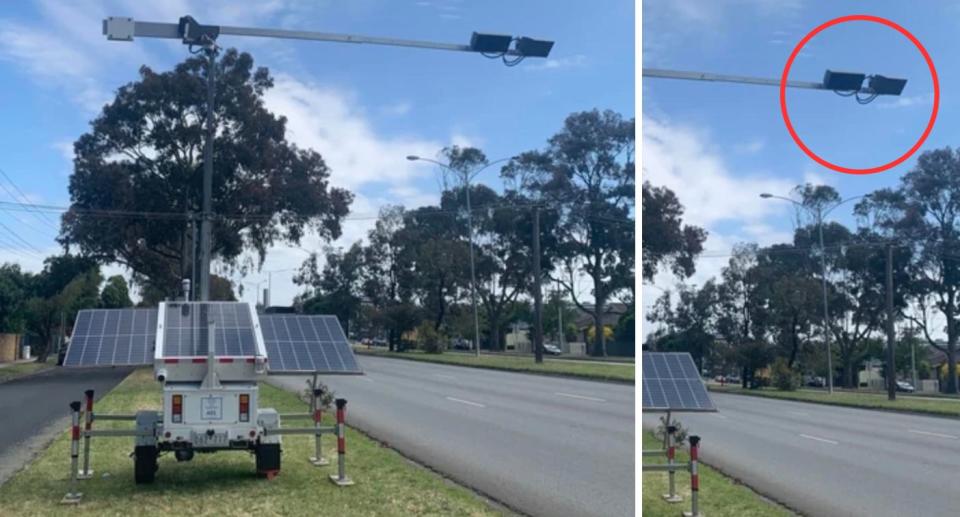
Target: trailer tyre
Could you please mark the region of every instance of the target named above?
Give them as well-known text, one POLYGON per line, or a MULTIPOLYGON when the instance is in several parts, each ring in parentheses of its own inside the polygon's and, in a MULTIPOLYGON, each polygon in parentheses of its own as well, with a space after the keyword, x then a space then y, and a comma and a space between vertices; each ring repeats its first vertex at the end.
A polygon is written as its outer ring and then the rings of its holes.
POLYGON ((154 482, 156 472, 158 468, 157 460, 158 454, 157 448, 153 446, 136 446, 134 453, 135 480, 136 484, 146 484, 154 482))
POLYGON ((255 457, 256 455, 256 469, 258 474, 266 474, 270 472, 275 472, 280 470, 281 464, 281 453, 280 444, 259 444, 256 448, 255 457))

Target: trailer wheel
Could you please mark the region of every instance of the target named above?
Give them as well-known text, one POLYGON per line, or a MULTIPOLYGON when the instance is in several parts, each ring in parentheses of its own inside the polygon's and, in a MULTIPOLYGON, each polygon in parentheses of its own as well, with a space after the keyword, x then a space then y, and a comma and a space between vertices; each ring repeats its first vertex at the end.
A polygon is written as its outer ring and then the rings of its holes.
POLYGON ((256 456, 256 469, 258 474, 269 476, 279 471, 281 466, 281 453, 280 444, 260 444, 256 446, 255 458, 256 456))
POLYGON ((158 468, 157 459, 158 453, 156 447, 152 446, 135 446, 134 460, 135 480, 136 484, 145 484, 152 483, 155 479, 155 475, 158 468))

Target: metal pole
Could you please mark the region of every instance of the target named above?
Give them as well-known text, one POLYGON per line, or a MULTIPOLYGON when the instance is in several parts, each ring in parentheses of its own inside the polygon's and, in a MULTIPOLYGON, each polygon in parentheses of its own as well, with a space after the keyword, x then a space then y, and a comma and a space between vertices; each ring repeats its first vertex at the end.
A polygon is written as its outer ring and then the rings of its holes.
POLYGON ((561 291, 559 279, 557 281, 557 293, 558 315, 558 342, 561 350, 564 350, 565 338, 563 330, 563 321, 562 317, 563 311, 563 303, 561 295, 561 291))
POLYGON ((272 294, 272 271, 268 271, 268 285, 267 292, 265 295, 264 307, 269 307, 270 303, 270 297, 272 294))
POLYGON ((833 394, 833 380, 832 351, 830 339, 827 287, 825 254, 826 254, 823 237, 823 227, 822 208, 817 207, 817 215, 821 262, 822 283, 823 315, 823 334, 827 349, 827 364, 828 370, 827 375, 828 393, 833 394))
POLYGON ((698 497, 699 487, 699 476, 698 467, 699 447, 700 437, 695 435, 689 437, 690 447, 690 462, 691 484, 691 513, 684 512, 684 516, 695 517, 702 517, 699 511, 698 497))
MULTIPOLYGON (((87 435, 84 438, 83 463, 83 469, 77 475, 77 479, 88 479, 92 478, 93 471, 89 467, 90 456, 91 436, 87 435)), ((89 432, 92 428, 93 416, 94 390, 90 389, 85 391, 86 408, 85 409, 85 430, 89 432)))
POLYGON ((892 401, 896 399, 896 376, 895 353, 895 338, 893 302, 893 248, 892 244, 887 244, 886 277, 886 300, 887 320, 886 324, 887 328, 887 382, 888 400, 892 401))
POLYGON ((212 222, 212 187, 213 165, 213 142, 215 135, 214 120, 215 100, 216 47, 211 41, 206 50, 209 59, 207 73, 207 95, 206 118, 207 132, 204 150, 204 165, 202 187, 201 250, 200 281, 200 301, 208 301, 210 294, 210 278, 212 222))
POLYGON ((472 215, 470 191, 470 177, 469 173, 464 173, 464 181, 466 189, 467 218, 468 222, 469 238, 469 253, 471 280, 471 293, 475 330, 475 339, 474 341, 476 357, 480 358, 479 331, 479 321, 476 291, 474 248, 474 231, 472 221, 472 215))
POLYGON ((80 425, 79 427, 81 401, 74 401, 69 404, 72 411, 71 440, 70 449, 71 453, 70 482, 70 487, 68 492, 61 501, 62 504, 77 504, 81 501, 82 493, 78 492, 77 487, 78 460, 79 450, 80 425))
POLYGON ((543 343, 542 310, 541 274, 540 239, 540 211, 538 205, 534 210, 533 233, 533 262, 534 284, 534 347, 535 363, 539 364, 543 362, 543 343))
POLYGON ((197 300, 197 295, 199 278, 197 258, 198 234, 196 215, 192 211, 190 215, 191 233, 191 285, 190 287, 191 291, 190 300, 197 300))
POLYGON ((330 475, 330 479, 338 486, 348 486, 355 483, 347 477, 345 473, 345 409, 347 401, 341 398, 335 400, 336 408, 337 431, 338 443, 338 473, 335 475, 330 475))
MULTIPOLYGON (((314 428, 317 429, 321 426, 322 416, 322 403, 323 389, 318 387, 317 374, 314 372, 312 383, 312 406, 313 412, 314 428)), ((315 466, 324 466, 329 464, 329 460, 324 458, 322 452, 322 435, 318 432, 315 436, 315 456, 310 458, 310 462, 315 466)))
MULTIPOLYGON (((665 436, 667 447, 667 464, 672 467, 675 465, 675 446, 673 436, 676 431, 676 425, 667 425, 665 431, 665 436)), ((669 489, 668 493, 662 496, 665 501, 673 503, 682 501, 682 497, 676 493, 675 478, 675 470, 668 470, 668 485, 669 489)))
POLYGON ((910 319, 910 330, 911 354, 911 360, 912 380, 914 388, 919 391, 919 384, 916 367, 915 354, 915 350, 916 340, 914 339, 913 328, 913 323, 910 319))

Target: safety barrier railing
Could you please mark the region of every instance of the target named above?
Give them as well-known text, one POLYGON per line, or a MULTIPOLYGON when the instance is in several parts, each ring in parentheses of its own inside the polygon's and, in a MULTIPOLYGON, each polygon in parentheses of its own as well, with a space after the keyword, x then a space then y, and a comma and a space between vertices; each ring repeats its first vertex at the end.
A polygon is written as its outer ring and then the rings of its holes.
POLYGON ((690 449, 689 460, 685 463, 677 463, 675 458, 676 450, 674 435, 677 430, 676 426, 667 424, 664 443, 666 450, 642 450, 642 457, 653 456, 664 456, 668 459, 666 464, 642 464, 641 472, 666 472, 668 476, 668 493, 663 495, 664 500, 671 503, 681 502, 683 498, 676 492, 675 473, 681 471, 689 471, 691 478, 690 484, 691 490, 691 512, 682 512, 684 517, 704 517, 699 508, 699 472, 698 472, 700 436, 689 436, 690 449))

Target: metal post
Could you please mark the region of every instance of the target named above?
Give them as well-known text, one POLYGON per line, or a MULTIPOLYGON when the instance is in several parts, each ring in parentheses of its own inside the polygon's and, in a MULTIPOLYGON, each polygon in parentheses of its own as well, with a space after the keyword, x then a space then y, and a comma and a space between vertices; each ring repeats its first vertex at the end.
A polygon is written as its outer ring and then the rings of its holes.
POLYGON ((79 450, 80 426, 79 427, 81 403, 80 401, 74 401, 69 404, 72 411, 71 442, 71 456, 70 479, 70 486, 69 491, 61 500, 61 504, 77 504, 81 501, 82 495, 77 489, 78 458, 79 450))
POLYGON ((533 244, 534 302, 534 347, 535 363, 543 363, 543 338, 542 317, 541 268, 540 245, 540 210, 538 205, 534 209, 533 232, 533 244))
POLYGON ((268 287, 265 296, 264 306, 269 308, 270 304, 270 297, 272 294, 272 271, 268 271, 268 287))
MULTIPOLYGON (((316 375, 315 373, 312 388, 312 403, 314 426, 315 429, 321 427, 322 415, 322 401, 323 389, 318 387, 316 381, 316 375)), ((318 432, 315 436, 315 455, 309 459, 314 466, 322 466, 329 465, 329 460, 323 457, 322 450, 322 434, 318 432)))
POLYGON ((355 484, 352 480, 346 476, 345 469, 345 408, 347 403, 346 399, 338 398, 335 402, 337 410, 336 409, 338 452, 338 473, 330 475, 330 480, 339 486, 349 486, 355 484))
POLYGON ((191 234, 191 266, 190 270, 191 274, 191 300, 196 300, 199 282, 199 270, 197 260, 198 232, 196 215, 193 213, 190 214, 191 234))
MULTIPOLYGON (((93 472, 89 467, 90 455, 91 437, 87 434, 84 438, 83 463, 83 469, 78 474, 77 478, 83 480, 92 478, 93 472)), ((94 390, 90 389, 85 391, 86 404, 85 415, 85 430, 89 432, 92 428, 93 416, 94 390)))
POLYGON ((917 374, 915 356, 915 350, 916 340, 914 339, 913 328, 913 323, 910 319, 910 329, 911 357, 911 366, 913 387, 919 392, 920 388, 917 374))
POLYGON ((698 498, 699 486, 698 460, 700 436, 689 436, 690 446, 690 462, 691 484, 691 512, 683 512, 684 517, 703 517, 699 510, 698 498))
POLYGON ((563 303, 562 299, 559 278, 557 281, 557 293, 558 315, 558 344, 560 345, 560 349, 564 350, 565 338, 563 330, 563 321, 562 317, 563 311, 563 303))
POLYGON ((892 401, 896 399, 896 375, 895 352, 894 303, 893 302, 893 270, 892 266, 893 260, 893 248, 892 244, 887 244, 886 271, 886 303, 887 319, 886 323, 887 337, 887 382, 888 400, 892 401))
MULTIPOLYGON (((667 425, 666 428, 667 460, 668 465, 672 467, 675 463, 675 443, 672 437, 676 431, 676 425, 667 425)), ((665 501, 673 503, 682 501, 682 497, 676 493, 675 480, 675 470, 668 470, 668 482, 669 492, 662 496, 665 501)))
POLYGON ((471 293, 475 330, 475 337, 474 341, 476 357, 480 357, 479 336, 479 320, 476 293, 475 265, 474 252, 474 231, 472 221, 472 215, 470 191, 470 177, 469 173, 464 173, 464 180, 466 192, 467 215, 469 235, 469 253, 471 280, 471 293))
POLYGON ((826 254, 823 237, 823 218, 822 209, 817 207, 817 215, 821 262, 822 283, 823 315, 823 334, 827 349, 827 364, 828 370, 827 375, 828 393, 833 394, 833 380, 832 351, 830 339, 827 287, 825 255, 826 254))
POLYGON ((204 150, 204 163, 202 189, 201 240, 201 262, 199 274, 200 280, 200 301, 208 301, 210 294, 210 271, 212 242, 212 187, 213 165, 213 142, 215 135, 214 121, 215 99, 216 45, 209 41, 206 51, 209 59, 207 73, 207 95, 206 118, 207 132, 204 150))

